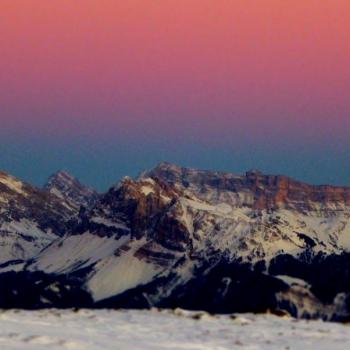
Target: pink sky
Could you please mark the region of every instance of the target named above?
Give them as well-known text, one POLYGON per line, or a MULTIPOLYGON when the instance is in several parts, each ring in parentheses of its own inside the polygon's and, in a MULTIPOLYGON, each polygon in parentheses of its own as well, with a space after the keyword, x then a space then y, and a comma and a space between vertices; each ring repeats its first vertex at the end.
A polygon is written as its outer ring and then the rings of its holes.
POLYGON ((140 123, 154 123, 164 127, 177 126, 179 121, 195 125, 202 123, 203 128, 257 127, 266 123, 277 127, 303 125, 307 127, 314 123, 321 128, 349 126, 350 50, 350 4, 348 0, 309 0, 303 1, 281 0, 178 0, 174 1, 164 0, 143 1, 135 0, 112 1, 98 0, 25 0, 1 0, 0 43, 1 50, 0 101, 5 112, 0 115, 5 126, 27 122, 42 129, 53 123, 63 129, 77 132, 84 125, 94 125, 98 118, 104 126, 123 125, 132 127, 140 123))
POLYGON ((71 137, 87 135, 101 138, 119 133, 133 140, 142 133, 153 140, 160 135, 170 138, 194 138, 204 143, 217 142, 225 146, 225 140, 247 134, 254 135, 262 144, 274 138, 297 140, 305 138, 321 142, 326 139, 348 140, 350 127, 350 0, 61 0, 0 0, 0 108, 1 134, 40 135, 44 137, 71 137))

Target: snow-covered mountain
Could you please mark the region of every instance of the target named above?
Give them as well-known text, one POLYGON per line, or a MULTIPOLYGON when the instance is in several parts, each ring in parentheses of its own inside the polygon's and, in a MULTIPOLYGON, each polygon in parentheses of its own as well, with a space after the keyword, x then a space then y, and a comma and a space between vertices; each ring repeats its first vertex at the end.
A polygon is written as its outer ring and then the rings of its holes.
POLYGON ((0 172, 0 264, 7 264, 8 261, 26 260, 33 257, 59 237, 63 236, 72 225, 72 221, 79 213, 80 206, 90 206, 96 198, 96 192, 82 185, 76 180, 65 172, 60 172, 51 177, 45 189, 40 189, 32 186, 4 172, 0 172))
POLYGON ((91 207, 95 202, 98 196, 97 192, 93 189, 89 187, 84 185, 77 179, 65 171, 58 171, 50 177, 44 188, 46 190, 60 199, 66 202, 74 210, 78 210, 82 207, 87 208, 91 207))
MULTIPOLYGON (((329 319, 339 319, 349 316, 350 270, 350 187, 314 186, 299 182, 285 176, 265 175, 257 171, 250 171, 243 175, 183 168, 172 164, 162 163, 153 169, 142 174, 136 179, 126 178, 97 199, 94 205, 80 214, 63 237, 58 238, 25 265, 24 270, 17 275, 15 284, 18 292, 19 286, 27 289, 36 286, 32 294, 39 296, 34 305, 74 306, 77 301, 85 300, 85 306, 140 307, 158 306, 191 308, 219 312, 285 310, 298 317, 323 317, 329 319)), ((4 292, 15 306, 19 299, 11 294, 13 277, 5 274, 0 276, 8 287, 4 292)), ((55 190, 49 194, 59 199, 55 190)))

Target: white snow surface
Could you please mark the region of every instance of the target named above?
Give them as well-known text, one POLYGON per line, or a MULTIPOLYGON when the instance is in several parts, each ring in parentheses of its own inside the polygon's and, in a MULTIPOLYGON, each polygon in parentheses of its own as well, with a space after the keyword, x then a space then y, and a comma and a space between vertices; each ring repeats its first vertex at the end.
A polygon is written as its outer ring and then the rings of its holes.
POLYGON ((65 273, 74 271, 95 264, 95 265, 89 276, 87 286, 95 300, 101 300, 113 296, 140 285, 148 283, 156 276, 165 269, 141 259, 135 256, 136 251, 147 243, 144 239, 137 241, 131 241, 129 235, 125 235, 118 239, 97 236, 89 233, 84 233, 86 234, 69 236, 55 241, 52 245, 41 254, 39 260, 31 266, 31 270, 40 270, 50 273, 65 273), (123 246, 127 249, 120 257, 119 254, 114 254, 123 246))
POLYGON ((97 263, 88 283, 88 287, 92 293, 94 300, 98 301, 121 293, 125 291, 149 282, 158 274, 165 269, 153 264, 151 264, 136 257, 135 252, 147 242, 143 239, 129 246, 130 250, 123 253, 120 257, 112 255, 105 259, 101 260, 97 263))
POLYGON ((84 235, 76 235, 65 237, 56 241, 47 249, 42 253, 40 261, 32 267, 34 269, 43 270, 49 273, 65 273, 69 271, 73 271, 78 268, 82 268, 93 264, 108 257, 112 256, 116 249, 118 248, 129 240, 129 236, 125 236, 117 240, 104 237, 103 238, 86 232, 84 235), (54 254, 57 250, 60 254, 54 254))
POLYGON ((44 232, 38 227, 36 223, 26 219, 22 219, 19 221, 13 221, 0 223, 0 264, 10 260, 23 259, 27 259, 39 253, 44 248, 58 237, 50 231, 44 232))
POLYGON ((287 318, 280 318, 270 315, 255 315, 249 314, 226 316, 211 316, 207 314, 190 312, 180 310, 170 311, 146 311, 80 310, 76 312, 69 310, 56 310, 26 311, 12 310, 0 312, 0 348, 8 350, 30 350, 51 349, 96 350, 100 349, 109 350, 182 350, 230 350, 234 349, 257 350, 314 350, 341 350, 350 348, 350 329, 347 325, 327 323, 320 321, 304 321, 287 318))

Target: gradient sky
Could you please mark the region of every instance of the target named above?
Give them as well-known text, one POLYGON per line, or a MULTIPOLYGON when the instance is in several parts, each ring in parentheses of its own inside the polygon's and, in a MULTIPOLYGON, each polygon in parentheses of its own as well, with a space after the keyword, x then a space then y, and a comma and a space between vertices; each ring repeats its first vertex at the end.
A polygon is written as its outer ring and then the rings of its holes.
POLYGON ((42 184, 50 173, 62 168, 100 189, 105 189, 124 175, 133 175, 163 160, 196 167, 242 172, 251 168, 258 168, 269 173, 284 173, 312 183, 350 184, 350 0, 71 0, 0 0, 0 168, 36 184, 42 184))

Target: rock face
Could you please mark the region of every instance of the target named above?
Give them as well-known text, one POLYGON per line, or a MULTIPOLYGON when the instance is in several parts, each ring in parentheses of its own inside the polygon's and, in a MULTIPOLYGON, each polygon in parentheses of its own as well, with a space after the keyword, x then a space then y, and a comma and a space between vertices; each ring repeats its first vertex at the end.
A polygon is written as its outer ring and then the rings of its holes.
POLYGON ((204 200, 227 201, 229 195, 231 196, 230 203, 236 206, 247 206, 255 209, 264 210, 274 210, 283 208, 292 210, 305 211, 318 210, 320 209, 341 210, 346 206, 350 206, 350 188, 346 187, 327 186, 314 186, 296 181, 286 176, 276 175, 265 175, 258 171, 249 171, 244 176, 220 172, 201 171, 196 169, 182 168, 172 164, 162 163, 150 171, 143 174, 152 178, 159 179, 167 183, 176 185, 189 190, 204 200))
MULTIPOLYGON (((284 176, 264 175, 257 171, 250 171, 243 175, 183 168, 162 162, 156 168, 144 173, 137 179, 126 178, 99 198, 91 208, 81 212, 75 223, 63 237, 57 239, 27 264, 21 273, 20 285, 29 285, 32 276, 48 275, 42 288, 45 302, 41 306, 74 304, 74 296, 65 294, 65 299, 56 295, 50 299, 47 293, 54 280, 61 286, 60 290, 74 290, 76 295, 84 295, 85 306, 118 307, 148 307, 152 306, 181 307, 219 312, 284 310, 298 317, 321 317, 334 320, 344 319, 349 316, 350 270, 350 189, 344 187, 307 185, 284 176)), ((3 293, 11 296, 11 284, 6 282, 7 288, 3 293)), ((0 278, 14 279, 5 274, 0 278)))

